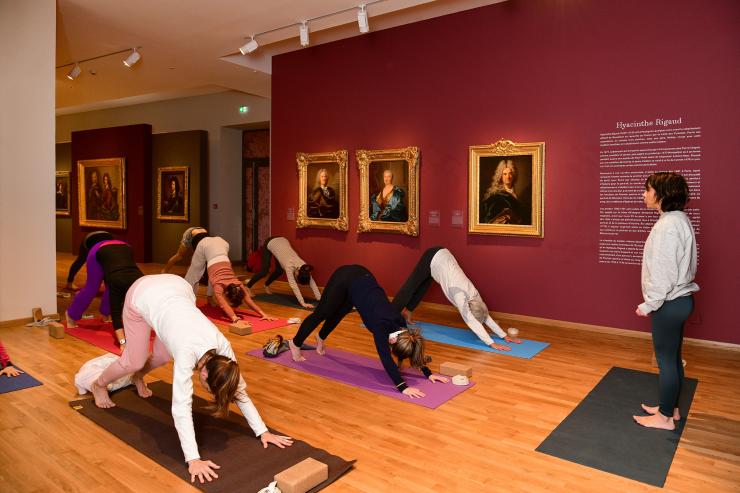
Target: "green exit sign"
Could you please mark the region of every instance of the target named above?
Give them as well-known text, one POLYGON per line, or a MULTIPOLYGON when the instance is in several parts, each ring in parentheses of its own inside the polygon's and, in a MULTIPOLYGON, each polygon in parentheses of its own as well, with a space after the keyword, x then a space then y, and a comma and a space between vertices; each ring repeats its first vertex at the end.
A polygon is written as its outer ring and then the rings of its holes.
POLYGON ((240 106, 238 110, 240 114, 244 114, 248 113, 249 109, 249 107, 247 106, 240 106))

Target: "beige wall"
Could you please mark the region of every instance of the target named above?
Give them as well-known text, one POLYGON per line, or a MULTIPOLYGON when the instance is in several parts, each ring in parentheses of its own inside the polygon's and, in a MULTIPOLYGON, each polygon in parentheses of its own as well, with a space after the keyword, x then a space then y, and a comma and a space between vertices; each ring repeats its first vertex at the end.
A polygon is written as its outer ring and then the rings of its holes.
POLYGON ((230 255, 233 259, 239 259, 241 250, 241 131, 230 127, 261 122, 268 122, 270 118, 270 105, 268 99, 233 91, 228 91, 214 94, 156 102, 67 115, 57 116, 56 142, 70 141, 72 131, 142 123, 152 124, 154 134, 192 130, 204 130, 208 131, 209 161, 209 227, 212 233, 223 237, 231 244, 230 255), (246 116, 239 113, 238 108, 243 105, 250 107, 246 116), (219 204, 215 210, 212 204, 219 204))
POLYGON ((3 72, 0 78, 0 200, 0 306, 0 321, 30 317, 32 308, 41 307, 45 313, 54 313, 56 309, 55 215, 54 187, 55 167, 54 124, 56 3, 52 0, 24 1, 0 0, 0 66, 3 72))

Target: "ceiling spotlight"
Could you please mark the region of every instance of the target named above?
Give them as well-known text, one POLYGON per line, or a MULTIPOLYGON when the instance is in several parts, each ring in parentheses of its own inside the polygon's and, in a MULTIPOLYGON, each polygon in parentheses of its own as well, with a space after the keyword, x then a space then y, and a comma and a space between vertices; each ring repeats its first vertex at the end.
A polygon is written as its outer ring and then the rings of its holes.
POLYGON ((359 5, 359 10, 357 14, 357 18, 360 32, 365 33, 369 32, 369 24, 367 11, 365 9, 366 5, 359 5))
POLYGON ((254 38, 254 36, 252 36, 251 40, 241 47, 239 48, 240 54, 245 55, 251 53, 256 50, 259 46, 257 42, 254 38))
POLYGON ((67 79, 73 80, 78 77, 81 73, 81 69, 78 62, 74 66, 67 75, 67 79))
POLYGON ((309 33, 307 21, 303 21, 299 26, 300 44, 303 48, 309 45, 309 33))
POLYGON ((140 60, 141 56, 137 51, 137 48, 133 48, 131 53, 123 62, 123 63, 126 67, 130 68, 140 60))

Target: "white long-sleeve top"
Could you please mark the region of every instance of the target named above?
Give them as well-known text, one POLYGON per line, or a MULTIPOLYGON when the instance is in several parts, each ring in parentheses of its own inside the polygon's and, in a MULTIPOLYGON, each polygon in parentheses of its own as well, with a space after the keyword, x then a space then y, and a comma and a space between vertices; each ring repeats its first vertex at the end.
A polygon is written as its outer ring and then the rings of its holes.
POLYGON ((644 302, 637 307, 645 314, 658 310, 665 301, 688 295, 699 290, 699 286, 693 282, 697 267, 697 250, 694 230, 688 217, 683 211, 663 212, 653 227, 644 245, 641 275, 641 283, 644 302))
MULTIPOLYGON (((283 237, 276 237, 269 241, 267 245, 268 250, 273 254, 280 265, 286 273, 287 280, 299 304, 303 305, 305 302, 299 287, 295 279, 297 269, 307 263, 302 260, 291 246, 288 240, 283 237)), ((316 300, 320 300, 321 295, 315 282, 311 275, 309 284, 316 300)))
MULTIPOLYGON (((192 416, 193 372, 200 358, 209 350, 215 349, 217 353, 236 362, 236 358, 228 341, 222 334, 196 307, 195 296, 187 282, 177 275, 162 274, 147 276, 140 281, 134 292, 130 293, 133 306, 144 319, 153 329, 174 360, 172 406, 172 413, 186 462, 200 457, 195 436, 192 416)), ((246 392, 246 384, 241 375, 236 396, 236 403, 256 436, 260 436, 268 430, 259 413, 246 392)))
MULTIPOLYGON (((205 237, 199 242, 196 247, 188 270, 185 276, 185 280, 191 285, 193 292, 197 294, 198 283, 206 269, 212 265, 219 262, 230 262, 228 255, 229 251, 229 244, 222 237, 205 237)), ((209 280, 208 291, 208 295, 212 295, 212 288, 209 280)))
MULTIPOLYGON (((469 301, 480 296, 477 290, 461 268, 454 257, 448 249, 440 249, 433 257, 430 264, 431 274, 434 280, 439 283, 443 292, 451 304, 457 308, 467 325, 487 346, 494 342, 485 328, 474 316, 469 307, 469 301)), ((492 329, 501 339, 507 335, 489 315, 485 321, 485 325, 492 329)))

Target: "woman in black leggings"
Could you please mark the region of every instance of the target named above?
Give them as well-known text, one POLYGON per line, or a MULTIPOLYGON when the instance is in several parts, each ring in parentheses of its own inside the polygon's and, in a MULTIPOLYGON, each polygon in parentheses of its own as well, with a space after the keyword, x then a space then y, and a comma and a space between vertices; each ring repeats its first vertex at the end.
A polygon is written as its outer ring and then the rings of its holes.
POLYGON ((336 327, 342 319, 356 307, 367 329, 372 333, 377 351, 385 370, 399 391, 412 398, 426 396, 419 389, 408 387, 400 373, 399 366, 404 359, 409 359, 413 367, 419 370, 432 381, 448 382, 446 378, 433 375, 425 365, 424 346, 425 342, 418 331, 406 328, 406 322, 397 310, 390 304, 385 293, 371 273, 365 267, 358 265, 346 265, 338 268, 330 278, 315 311, 304 320, 294 338, 289 343, 294 361, 304 361, 300 348, 308 336, 323 322, 323 325, 317 337, 317 354, 325 355, 324 341, 336 327), (398 365, 393 359, 394 354, 398 359, 398 365))
POLYGON ((641 405, 647 416, 633 416, 636 422, 646 427, 671 430, 675 429, 675 422, 681 419, 678 403, 684 375, 681 353, 684 325, 693 310, 693 294, 700 288, 693 281, 696 273, 697 255, 695 234, 689 218, 683 211, 689 197, 689 190, 685 180, 681 175, 670 172, 659 172, 649 176, 645 184, 644 201, 647 207, 658 211, 660 216, 650 233, 644 247, 641 278, 644 302, 637 307, 636 314, 642 317, 651 316, 653 345, 659 368, 659 383, 660 393, 659 406, 641 405))

